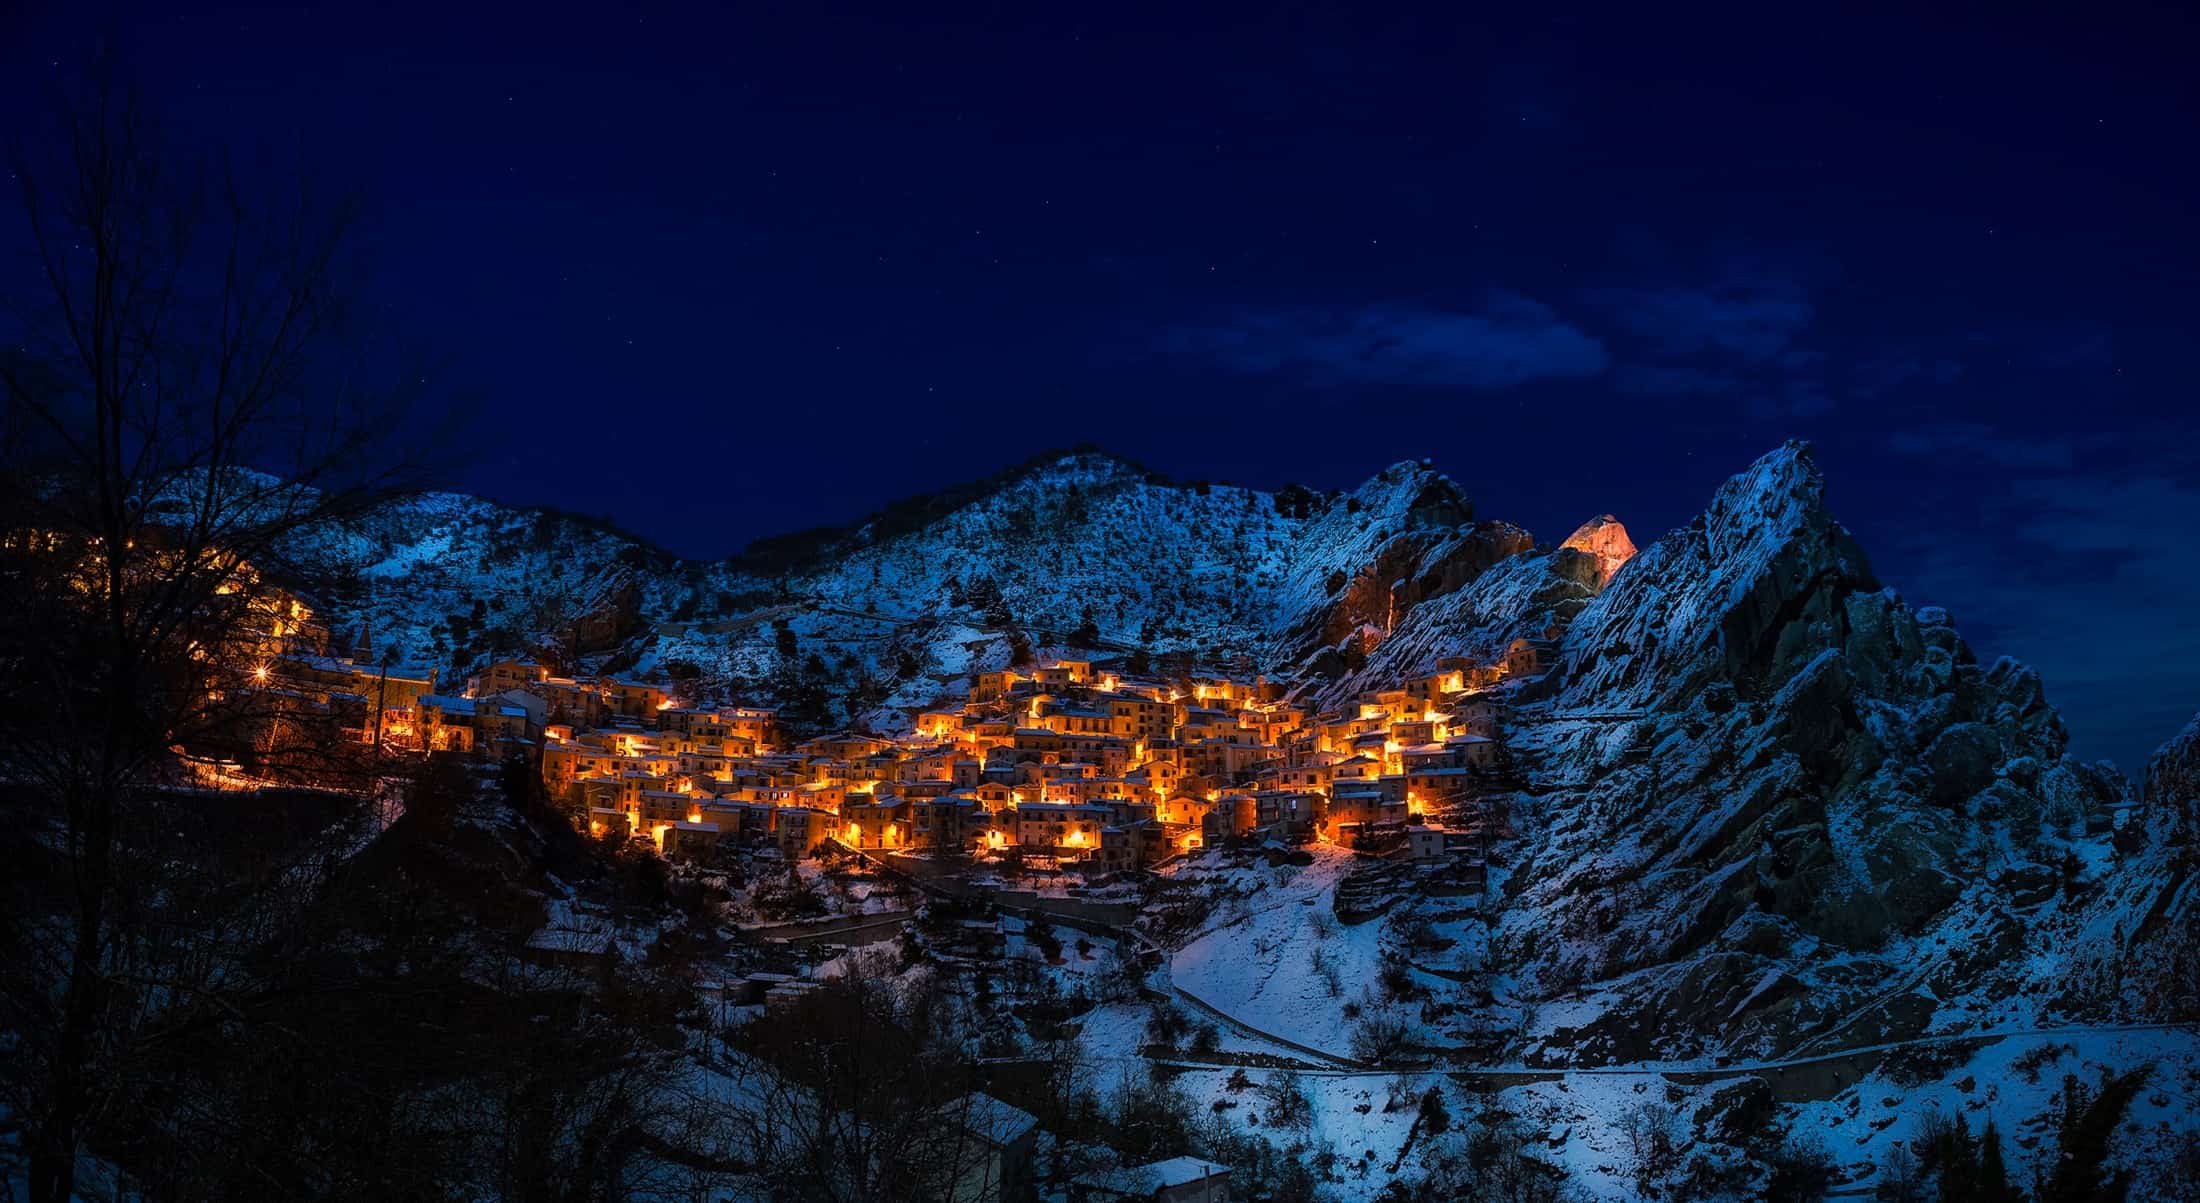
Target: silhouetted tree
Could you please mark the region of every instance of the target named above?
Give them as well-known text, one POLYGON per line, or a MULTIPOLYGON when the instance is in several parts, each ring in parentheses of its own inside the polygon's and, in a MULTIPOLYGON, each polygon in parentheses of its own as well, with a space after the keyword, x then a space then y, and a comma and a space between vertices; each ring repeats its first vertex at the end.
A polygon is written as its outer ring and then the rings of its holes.
POLYGON ((139 101, 103 60, 90 85, 62 99, 39 152, 19 147, 13 168, 36 269, 31 290, 0 297, 0 386, 8 409, 0 508, 5 517, 0 626, 0 773, 14 786, 3 828, 34 833, 63 864, 49 880, 67 887, 10 900, 0 1023, 14 1038, 0 1074, 10 1108, 25 1127, 29 1197, 42 1203, 68 1200, 95 1109, 126 1110, 130 1083, 115 1076, 144 1038, 222 1004, 221 940, 179 959, 163 941, 161 875, 191 871, 157 847, 172 834, 147 825, 172 747, 235 732, 261 694, 239 684, 267 574, 293 565, 303 537, 371 506, 413 461, 388 451, 387 436, 408 427, 387 400, 347 384, 325 357, 337 327, 335 273, 351 214, 300 193, 260 204, 235 180, 171 151, 139 101))
POLYGON ((2131 1174, 2125 1169, 2113 1169, 2106 1165, 2111 1139, 2129 1107, 2151 1073, 2152 1066, 2143 1066, 2122 1074, 2105 1074, 2099 1089, 2088 1088, 2074 1075, 2065 1075, 2062 1112, 2058 1128, 2059 1148, 2051 1169, 2038 1188, 2039 1203, 2121 1203, 2128 1195, 2131 1174))

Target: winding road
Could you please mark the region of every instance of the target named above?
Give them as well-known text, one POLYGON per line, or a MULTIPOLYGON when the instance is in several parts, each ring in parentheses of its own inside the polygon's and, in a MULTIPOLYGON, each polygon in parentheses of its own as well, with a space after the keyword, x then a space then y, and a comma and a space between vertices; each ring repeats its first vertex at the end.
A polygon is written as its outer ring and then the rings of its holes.
MULTIPOLYGON (((1237 1032, 1307 1059, 1307 1063, 1290 1067, 1301 1073, 1325 1077, 1388 1077, 1403 1073, 1439 1073, 1458 1080, 1505 1084, 1563 1080, 1575 1077, 1657 1077, 1687 1085, 1838 1065, 1848 1061, 1876 1060, 1898 1050, 1975 1042, 1982 1045, 2013 1039, 2050 1039, 2064 1036, 2151 1032, 2200 1033, 2200 1026, 2174 1023, 2086 1024, 1941 1033, 1789 1057, 1727 1063, 1643 1061, 1601 1066, 1459 1065, 1441 1060, 1368 1064, 1318 1049, 1254 1025, 1173 982, 1167 951, 1145 932, 1130 924, 1092 924, 1163 958, 1150 980, 1152 987, 1237 1032)), ((1137 1060, 1186 1071, 1220 1071, 1237 1068, 1272 1069, 1274 1057, 1224 1052, 1200 1059, 1141 1054, 1137 1060)), ((864 859, 929 892, 947 894, 930 883, 903 874, 868 854, 858 853, 864 859)), ((1294 900, 1269 904, 1259 911, 1303 903, 1294 900)), ((1249 916, 1241 915, 1217 927, 1227 927, 1249 916)))

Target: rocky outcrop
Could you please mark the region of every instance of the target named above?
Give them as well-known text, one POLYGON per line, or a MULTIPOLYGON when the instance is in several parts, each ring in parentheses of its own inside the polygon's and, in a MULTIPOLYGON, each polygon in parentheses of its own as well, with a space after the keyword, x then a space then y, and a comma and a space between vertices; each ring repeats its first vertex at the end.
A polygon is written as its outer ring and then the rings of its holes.
POLYGON ((1511 524, 1491 522, 1459 530, 1408 530, 1380 547, 1372 562, 1353 573, 1337 602, 1320 616, 1316 646, 1299 648, 1302 653, 1334 647, 1356 631, 1370 630, 1386 637, 1409 618, 1414 607, 1464 587, 1497 562, 1534 546, 1532 536, 1511 524))
POLYGON ((1593 555, 1568 549, 1544 551, 1525 544, 1525 531, 1503 545, 1515 550, 1480 571, 1463 587, 1438 595, 1407 611, 1392 631, 1371 650, 1364 666, 1326 685, 1314 700, 1336 705, 1362 689, 1382 687, 1411 676, 1433 671, 1438 659, 1464 655, 1494 662, 1513 639, 1525 636, 1540 637, 1566 624, 1595 596, 1598 571, 1593 555))
POLYGON ((1565 549, 1586 553, 1593 558, 1596 570, 1596 587, 1601 589, 1615 573, 1637 554, 1637 549, 1623 525, 1611 515, 1605 514, 1592 519, 1578 528, 1560 546, 1565 549))
POLYGON ((1726 483, 1700 518, 1641 552, 1574 616, 1561 642, 1559 679, 1540 708, 1517 715, 1509 744, 1531 775, 1519 869, 1498 930, 1521 960, 1529 1007, 1586 989, 1601 1000, 1593 1020, 1549 1027, 1541 1055, 1592 1059, 1623 1051, 1786 1050, 1832 1029, 1891 1038, 1935 1024, 1952 997, 2017 991, 2012 961, 1983 954, 2028 937, 2024 913, 2077 888, 2061 865, 2121 790, 2115 779, 2066 757, 2064 733, 2033 673, 2007 660, 1982 670, 1943 611, 1911 609, 1876 580, 1860 548, 1824 506, 1824 484, 1806 446, 1790 443, 1726 483), (1565 939, 1534 940, 1530 932, 1556 928, 1565 939))

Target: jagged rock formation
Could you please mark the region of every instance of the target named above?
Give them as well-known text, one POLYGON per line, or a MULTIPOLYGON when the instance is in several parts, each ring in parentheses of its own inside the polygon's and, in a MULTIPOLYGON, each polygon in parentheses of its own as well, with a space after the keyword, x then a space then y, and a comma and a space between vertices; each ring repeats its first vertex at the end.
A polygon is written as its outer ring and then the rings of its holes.
POLYGON ((1561 544, 1562 548, 1583 552, 1595 557, 1597 568, 1596 588, 1603 588, 1615 573, 1637 554, 1637 549, 1623 525, 1611 515, 1605 514, 1587 521, 1561 544))
POLYGON ((1700 519, 1646 549, 1572 620, 1546 702, 1516 723, 1513 744, 1533 784, 1522 808, 1532 824, 1498 930, 1524 967, 1522 1005, 1563 1009, 1532 1026, 1546 1055, 1593 1059, 1710 1051, 1786 1052, 1838 1033, 1842 1042, 1896 1038, 2010 1009, 2037 1013, 2049 1004, 2011 963, 2070 915, 2120 781, 2067 757, 2065 733, 2032 672, 2006 659, 1981 669, 1942 610, 1913 611, 1876 581, 1859 547, 1824 507, 1823 484, 1805 446, 1787 445, 1726 484, 1700 519))

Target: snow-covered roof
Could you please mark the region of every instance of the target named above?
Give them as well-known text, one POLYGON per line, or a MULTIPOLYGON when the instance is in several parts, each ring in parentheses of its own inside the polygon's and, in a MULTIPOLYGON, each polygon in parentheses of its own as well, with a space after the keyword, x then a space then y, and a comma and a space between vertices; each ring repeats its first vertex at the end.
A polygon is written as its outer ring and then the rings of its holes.
POLYGON ((967 1130, 996 1145, 1009 1146, 1037 1129, 1039 1123, 1033 1115, 982 1092, 973 1092, 955 1103, 949 1104, 950 1113, 956 1113, 967 1130))

